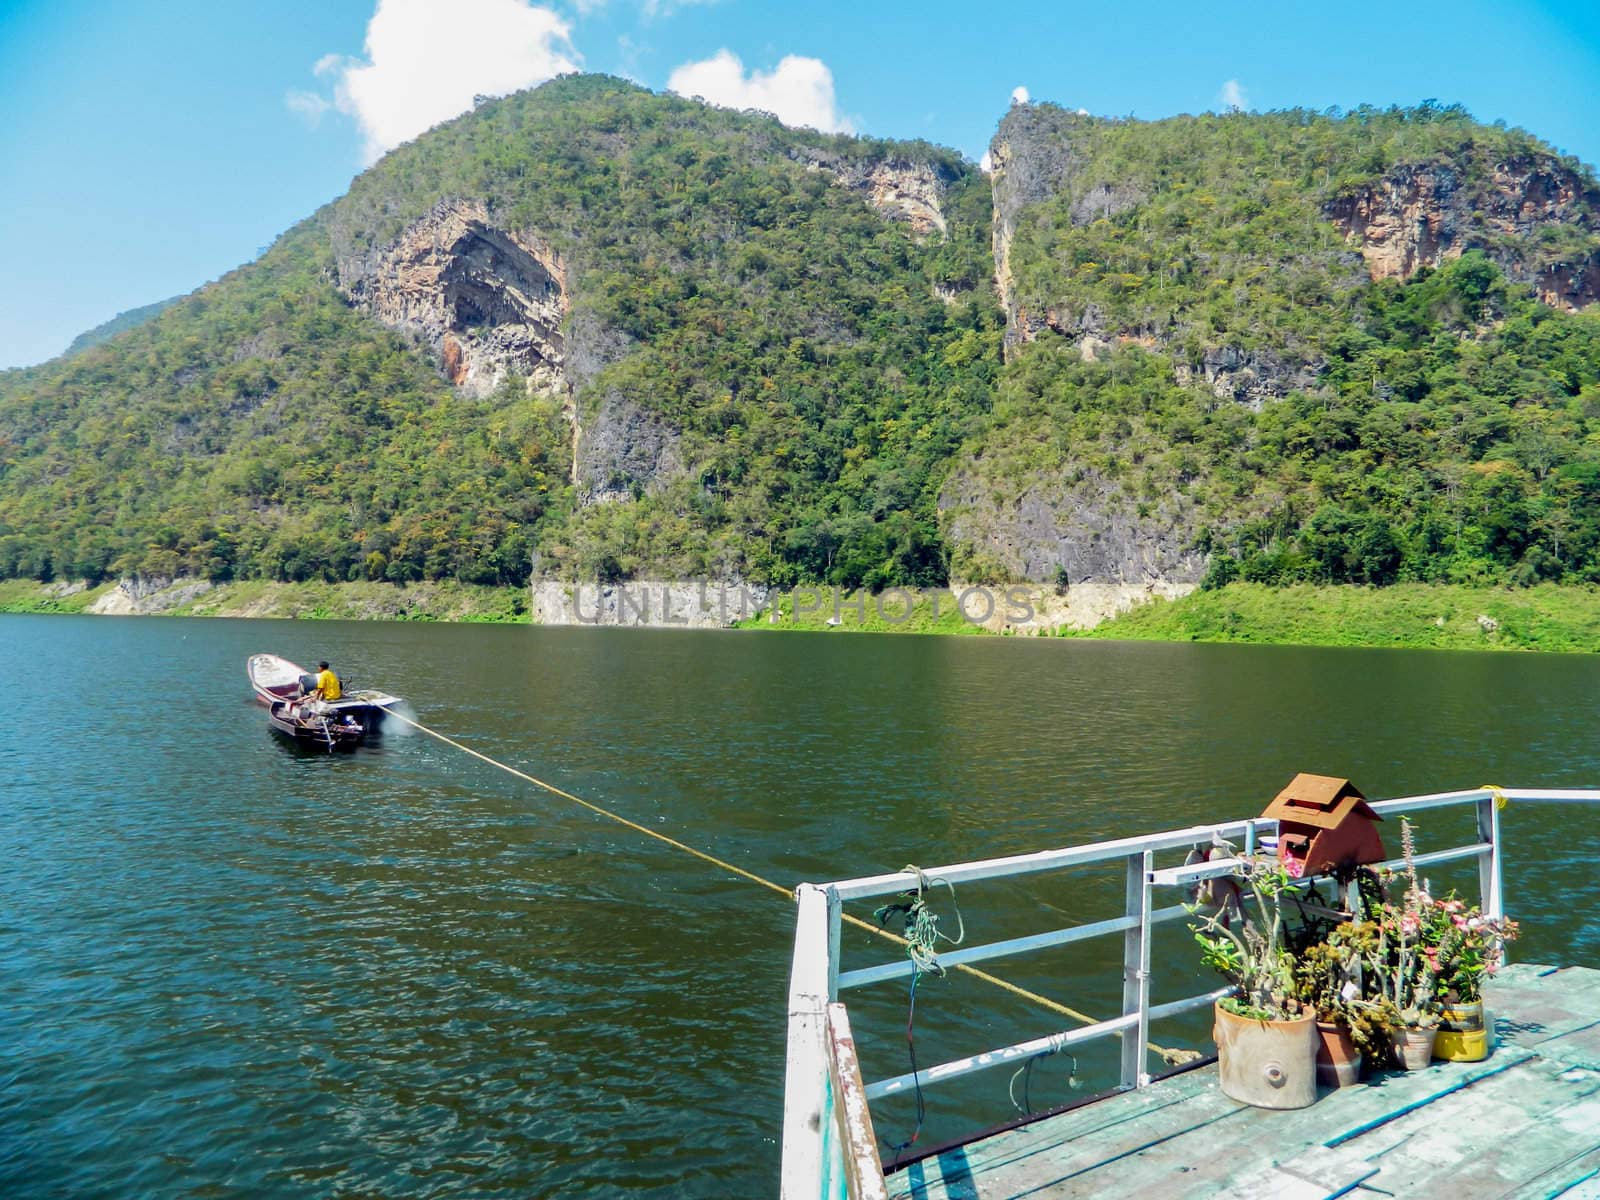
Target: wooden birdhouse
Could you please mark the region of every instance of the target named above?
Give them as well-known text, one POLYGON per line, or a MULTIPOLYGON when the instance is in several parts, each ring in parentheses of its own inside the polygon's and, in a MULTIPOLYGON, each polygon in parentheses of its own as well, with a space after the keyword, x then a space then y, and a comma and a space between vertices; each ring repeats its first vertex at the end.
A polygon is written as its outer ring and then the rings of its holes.
POLYGON ((1366 802, 1364 795, 1346 779, 1300 773, 1274 799, 1261 816, 1279 821, 1279 856, 1287 863, 1291 858, 1302 866, 1295 874, 1313 875, 1330 872, 1339 867, 1381 862, 1387 857, 1376 826, 1382 819, 1366 802))

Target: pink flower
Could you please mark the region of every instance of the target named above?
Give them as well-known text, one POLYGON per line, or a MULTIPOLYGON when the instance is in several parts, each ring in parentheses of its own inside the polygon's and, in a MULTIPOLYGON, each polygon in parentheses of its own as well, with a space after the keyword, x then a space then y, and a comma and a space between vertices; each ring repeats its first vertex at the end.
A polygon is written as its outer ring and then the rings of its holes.
POLYGON ((1401 917, 1400 926, 1402 932, 1408 934, 1414 934, 1420 929, 1420 923, 1418 918, 1413 914, 1407 914, 1401 917))

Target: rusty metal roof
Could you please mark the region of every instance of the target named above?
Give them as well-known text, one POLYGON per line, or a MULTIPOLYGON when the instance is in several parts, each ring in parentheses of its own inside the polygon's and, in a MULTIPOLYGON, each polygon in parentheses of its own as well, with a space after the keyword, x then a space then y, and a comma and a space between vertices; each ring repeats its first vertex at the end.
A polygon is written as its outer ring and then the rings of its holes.
POLYGON ((1340 826, 1354 813, 1376 822, 1383 819, 1366 803, 1364 795, 1347 779, 1306 773, 1300 773, 1274 798, 1262 815, 1279 821, 1330 829, 1340 826))

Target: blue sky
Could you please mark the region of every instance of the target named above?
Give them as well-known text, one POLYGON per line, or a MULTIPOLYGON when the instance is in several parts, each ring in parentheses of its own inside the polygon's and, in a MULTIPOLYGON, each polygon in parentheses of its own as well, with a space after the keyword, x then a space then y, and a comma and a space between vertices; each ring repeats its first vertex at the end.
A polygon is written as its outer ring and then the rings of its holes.
POLYGON ((1461 101, 1480 118, 1520 124, 1591 164, 1600 163, 1600 3, 1460 4, 1353 10, 1323 4, 1058 3, 1027 6, 696 0, 276 0, 271 5, 192 0, 0 0, 0 367, 32 364, 60 352, 74 335, 128 308, 191 290, 252 257, 284 229, 337 195, 372 156, 476 91, 502 91, 566 66, 622 74, 660 90, 676 77, 683 90, 771 107, 787 117, 876 135, 927 138, 980 158, 1014 90, 1097 113, 1151 118, 1216 108, 1237 96, 1249 108, 1461 101))

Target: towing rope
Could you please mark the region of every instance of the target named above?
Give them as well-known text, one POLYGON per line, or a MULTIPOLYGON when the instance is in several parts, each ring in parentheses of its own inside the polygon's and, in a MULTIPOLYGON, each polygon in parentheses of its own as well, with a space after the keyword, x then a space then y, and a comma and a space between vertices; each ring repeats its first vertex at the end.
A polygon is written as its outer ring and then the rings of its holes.
MULTIPOLYGON (((449 736, 391 709, 384 709, 389 716, 486 764, 635 831, 672 847, 725 871, 793 900, 793 890, 730 862, 648 827, 480 752, 449 736)), ((955 969, 1054 1013, 1087 1025, 1098 1023, 1095 1019, 1066 1005, 967 964, 955 964, 955 969)), ((907 939, 850 913, 841 913, 841 920, 904 947, 908 944, 907 939)), ((1198 1060, 1202 1056, 1198 1051, 1163 1047, 1151 1041, 1147 1046, 1170 1064, 1179 1065, 1198 1060)), ((1124 1036, 1120 1030, 1114 1036, 1124 1036)))

